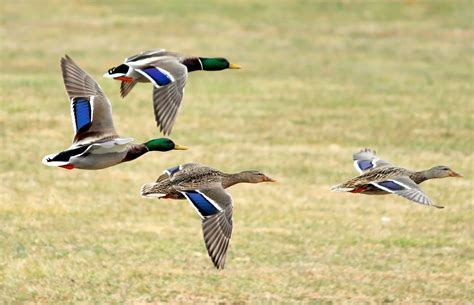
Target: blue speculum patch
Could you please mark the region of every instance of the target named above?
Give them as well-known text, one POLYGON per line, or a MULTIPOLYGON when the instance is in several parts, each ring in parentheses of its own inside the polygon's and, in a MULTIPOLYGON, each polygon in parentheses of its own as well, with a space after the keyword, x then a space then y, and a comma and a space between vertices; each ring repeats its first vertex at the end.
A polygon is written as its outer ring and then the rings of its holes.
POLYGON ((360 169, 364 171, 364 170, 372 168, 373 166, 372 162, 368 160, 360 160, 362 161, 358 161, 358 163, 357 163, 360 169))
POLYGON ((405 189, 404 187, 392 181, 384 181, 382 182, 378 182, 378 184, 384 187, 393 191, 396 191, 405 189))
POLYGON ((91 106, 89 100, 89 99, 82 98, 78 98, 73 101, 73 106, 76 128, 76 130, 79 131, 84 128, 89 126, 91 123, 91 106))
POLYGON ((213 205, 201 194, 195 191, 187 191, 186 194, 202 216, 208 216, 216 214, 219 210, 213 205))
POLYGON ((142 70, 153 79, 159 86, 163 86, 168 84, 172 82, 172 80, 165 74, 158 69, 154 67, 150 67, 152 68, 146 68, 142 70))
POLYGON ((170 174, 168 175, 171 175, 179 171, 179 166, 177 166, 167 169, 168 173, 170 174))

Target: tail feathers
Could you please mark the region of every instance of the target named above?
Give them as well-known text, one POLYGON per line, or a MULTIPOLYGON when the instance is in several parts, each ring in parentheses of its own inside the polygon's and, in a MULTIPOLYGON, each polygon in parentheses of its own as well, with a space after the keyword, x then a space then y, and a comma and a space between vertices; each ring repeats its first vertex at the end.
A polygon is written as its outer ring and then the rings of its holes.
POLYGON ((133 88, 136 84, 137 83, 136 81, 126 82, 122 81, 121 83, 120 92, 122 98, 126 97, 128 94, 133 88))
POLYGON ((144 197, 154 198, 153 197, 159 198, 163 198, 167 196, 166 192, 160 191, 159 184, 155 183, 147 183, 149 184, 144 184, 141 188, 141 195, 144 197))
POLYGON ((54 157, 55 157, 59 154, 51 154, 46 156, 42 159, 42 163, 45 165, 50 166, 56 166, 56 167, 68 165, 69 163, 69 161, 53 161, 54 157))
POLYGON ((355 188, 351 188, 345 187, 341 184, 333 186, 332 186, 330 190, 333 192, 349 192, 353 190, 355 188))

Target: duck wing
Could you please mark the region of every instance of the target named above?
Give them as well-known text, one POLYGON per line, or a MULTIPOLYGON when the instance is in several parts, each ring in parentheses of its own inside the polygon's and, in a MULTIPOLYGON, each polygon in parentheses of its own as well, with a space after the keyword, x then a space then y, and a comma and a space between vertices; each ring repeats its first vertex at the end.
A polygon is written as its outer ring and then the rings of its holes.
MULTIPOLYGON (((154 85, 153 96, 153 103, 156 123, 160 130, 165 135, 169 135, 175 122, 176 116, 182 100, 188 72, 187 67, 181 62, 184 56, 177 53, 159 50, 149 51, 126 59, 125 64, 133 69, 147 79, 154 85)), ((131 90, 124 85, 121 89, 121 94, 125 95, 131 90)))
POLYGON ((165 49, 156 49, 154 50, 150 50, 141 52, 135 55, 129 57, 124 60, 124 64, 128 64, 128 63, 140 60, 145 59, 152 57, 160 56, 161 55, 165 52, 166 52, 165 49))
POLYGON ((225 264, 226 256, 232 232, 233 225, 232 216, 233 212, 232 201, 232 197, 223 189, 222 185, 215 183, 198 190, 182 190, 180 191, 192 205, 202 220, 202 226, 204 241, 209 255, 214 265, 218 269, 223 269, 225 264))
POLYGON ((98 84, 67 55, 61 59, 61 67, 64 84, 71 104, 71 112, 73 127, 75 134, 73 142, 73 146, 94 142, 103 139, 113 139, 118 138, 113 122, 111 106, 110 102, 98 84))
POLYGON ((169 168, 164 171, 163 174, 158 177, 156 182, 158 182, 169 178, 169 179, 173 178, 175 174, 179 172, 184 170, 187 173, 192 170, 199 167, 203 167, 205 166, 197 163, 186 163, 169 168))
POLYGON ((376 156, 375 151, 374 151, 370 149, 367 148, 363 149, 357 153, 353 154, 354 166, 359 173, 361 174, 371 169, 386 166, 393 166, 388 162, 380 159, 376 156))
POLYGON ((149 63, 148 66, 134 69, 146 78, 154 85, 153 92, 153 107, 155 116, 155 120, 161 131, 165 136, 170 134, 176 118, 183 97, 188 73, 186 66, 181 63, 175 56, 165 56, 158 60, 149 63))
POLYGON ((416 183, 407 176, 399 176, 401 177, 396 177, 382 181, 372 182, 370 184, 384 191, 395 194, 417 203, 425 205, 430 205, 439 208, 443 208, 443 206, 438 206, 433 204, 431 199, 426 195, 416 183))

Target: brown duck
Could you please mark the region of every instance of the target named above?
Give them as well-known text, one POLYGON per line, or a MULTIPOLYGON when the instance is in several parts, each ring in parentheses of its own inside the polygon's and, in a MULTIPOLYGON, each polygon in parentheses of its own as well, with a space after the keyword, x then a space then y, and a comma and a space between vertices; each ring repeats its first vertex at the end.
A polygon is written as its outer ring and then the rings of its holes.
POLYGON ((373 150, 365 149, 353 155, 354 165, 356 169, 361 175, 351 179, 344 183, 332 187, 331 190, 335 192, 347 192, 374 195, 395 194, 415 202, 426 205, 430 205, 439 208, 443 208, 443 206, 434 205, 431 200, 420 188, 418 184, 430 179, 450 177, 463 177, 446 166, 436 166, 428 170, 414 171, 399 167, 394 166, 387 162, 378 158, 373 150))
POLYGON ((142 186, 141 192, 142 196, 172 199, 187 199, 202 219, 202 227, 205 243, 208 253, 216 268, 223 269, 225 263, 226 255, 232 231, 232 197, 224 189, 239 183, 249 183, 272 182, 275 181, 258 171, 245 171, 238 173, 231 174, 225 173, 204 165, 193 163, 188 163, 165 170, 163 175, 160 176, 155 183, 149 183, 142 186))

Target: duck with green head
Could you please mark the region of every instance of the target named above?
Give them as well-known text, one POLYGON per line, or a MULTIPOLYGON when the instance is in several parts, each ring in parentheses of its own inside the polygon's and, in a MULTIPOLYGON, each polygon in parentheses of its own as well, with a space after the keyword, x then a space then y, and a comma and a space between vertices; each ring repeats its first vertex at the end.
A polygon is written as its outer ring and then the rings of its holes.
POLYGON ((175 144, 172 140, 165 138, 154 139, 141 144, 132 144, 133 138, 121 138, 117 133, 113 123, 111 106, 107 97, 97 83, 70 58, 66 55, 61 61, 62 74, 67 93, 69 97, 73 127, 75 134, 72 146, 61 152, 45 156, 42 164, 70 169, 86 169, 93 170, 106 168, 124 162, 133 160, 150 151, 158 151, 183 150, 188 148, 175 144))
POLYGON ((184 55, 177 53, 165 51, 164 49, 157 49, 143 52, 125 59, 124 63, 108 70, 103 77, 112 78, 121 81, 121 87, 120 92, 122 97, 126 96, 138 82, 149 82, 153 84, 153 99, 155 118, 157 124, 162 132, 166 135, 170 134, 176 118, 183 96, 187 77, 189 72, 202 70, 207 71, 218 71, 228 69, 240 69, 240 66, 230 63, 226 58, 210 58, 184 55))

